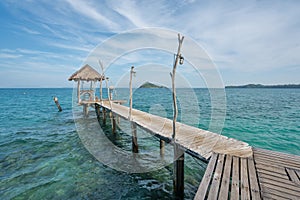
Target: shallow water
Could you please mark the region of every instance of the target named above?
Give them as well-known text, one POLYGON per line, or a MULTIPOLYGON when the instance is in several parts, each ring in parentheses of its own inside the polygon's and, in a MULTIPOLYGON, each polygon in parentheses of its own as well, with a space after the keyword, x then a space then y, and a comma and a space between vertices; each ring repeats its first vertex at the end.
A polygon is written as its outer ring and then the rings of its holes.
MULTIPOLYGON (((168 199, 173 198, 172 193, 172 164, 158 170, 145 173, 132 174, 111 169, 94 158, 83 145, 76 131, 72 109, 72 89, 0 89, 1 94, 0 99, 1 119, 0 130, 0 199, 153 199, 168 199), (64 112, 58 112, 51 96, 57 96, 64 112)), ((252 146, 300 155, 300 89, 226 89, 227 103, 226 118, 222 134, 231 137, 247 142, 252 146)), ((196 94, 196 101, 191 102, 179 101, 179 120, 204 129, 209 129, 211 113, 210 93, 205 89, 186 90, 178 89, 179 94, 187 97, 196 94), (187 104, 192 108, 196 105, 197 109, 184 110, 187 104)), ((134 108, 171 118, 172 114, 172 102, 170 90, 164 89, 140 89, 134 91, 134 108)), ((185 199, 192 199, 196 191, 205 170, 206 164, 186 154, 185 171, 185 199)), ((110 140, 116 145, 126 151, 131 151, 130 135, 123 129, 118 131, 114 138, 110 133, 110 120, 103 129, 110 140)), ((145 137, 139 143, 141 152, 146 154, 159 148, 159 141, 138 129, 139 135, 145 137)), ((128 99, 128 90, 120 89, 115 91, 115 98, 128 99)), ((95 113, 91 110, 89 119, 95 120, 95 113)), ((81 112, 76 112, 76 118, 82 118, 81 112)), ((124 127, 127 122, 121 122, 124 127)))

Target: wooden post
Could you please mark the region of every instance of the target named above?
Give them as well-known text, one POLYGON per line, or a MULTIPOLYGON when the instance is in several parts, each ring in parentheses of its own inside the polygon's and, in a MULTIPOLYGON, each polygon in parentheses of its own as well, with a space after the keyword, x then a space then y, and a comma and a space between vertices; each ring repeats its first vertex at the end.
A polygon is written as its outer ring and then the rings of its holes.
POLYGON ((174 157, 177 158, 174 162, 174 179, 173 183, 174 187, 174 192, 175 196, 179 199, 183 199, 184 197, 184 152, 178 145, 174 143, 174 157))
POLYGON ((100 101, 102 102, 103 91, 102 90, 102 78, 100 81, 100 101))
POLYGON ((112 121, 112 133, 115 134, 116 132, 116 123, 115 114, 111 113, 112 121))
POLYGON ((87 109, 89 108, 88 104, 84 103, 83 106, 83 112, 85 117, 89 116, 88 115, 89 110, 87 109))
POLYGON ((110 86, 109 89, 109 96, 110 100, 113 100, 113 90, 114 90, 113 86, 110 86))
POLYGON ((132 122, 131 122, 132 138, 132 149, 133 153, 138 153, 138 149, 137 134, 137 127, 136 123, 132 122))
POLYGON ((102 86, 102 82, 104 78, 105 80, 104 73, 104 69, 103 64, 99 59, 98 61, 102 71, 102 75, 101 73, 102 76, 100 82, 100 101, 102 102, 103 95, 102 86))
POLYGON ((133 74, 135 74, 134 70, 134 66, 131 67, 130 76, 129 88, 130 90, 130 97, 129 102, 130 100, 129 114, 129 118, 128 116, 129 120, 131 120, 132 108, 132 78, 133 74))
POLYGON ((97 103, 93 104, 95 105, 95 109, 98 121, 99 121, 100 117, 100 107, 97 103))
POLYGON ((102 108, 103 120, 103 125, 107 124, 106 123, 106 110, 103 106, 102 108))
POLYGON ((176 68, 178 64, 179 60, 181 60, 179 64, 182 64, 183 58, 180 52, 184 37, 184 36, 181 37, 179 33, 178 36, 178 41, 179 43, 177 52, 175 60, 173 67, 173 72, 171 73, 172 81, 172 92, 174 113, 173 118, 173 129, 172 140, 174 147, 174 161, 173 180, 174 192, 175 196, 181 199, 183 199, 184 195, 184 154, 177 144, 175 143, 176 129, 176 124, 178 112, 176 97, 175 78, 176 72, 176 68))
POLYGON ((78 80, 77 87, 77 91, 78 103, 80 103, 80 80, 78 80))
POLYGON ((109 78, 107 76, 105 80, 106 80, 107 93, 108 97, 108 99, 110 104, 110 108, 112 111, 112 102, 109 94, 110 92, 109 85, 108 87, 108 82, 109 78))
POLYGON ((165 140, 164 142, 161 138, 160 140, 160 155, 162 159, 164 158, 165 150, 165 140))
POLYGON ((173 103, 174 110, 173 123, 173 130, 172 139, 175 139, 176 131, 176 123, 178 112, 176 97, 175 79, 176 69, 177 66, 180 58, 181 58, 181 56, 180 52, 184 37, 184 36, 181 37, 179 33, 178 35, 178 43, 179 41, 178 50, 176 56, 176 58, 173 67, 173 71, 171 75, 172 77, 172 85, 173 103))
POLYGON ((62 110, 62 109, 58 101, 58 99, 59 98, 55 97, 53 99, 60 113, 62 110))

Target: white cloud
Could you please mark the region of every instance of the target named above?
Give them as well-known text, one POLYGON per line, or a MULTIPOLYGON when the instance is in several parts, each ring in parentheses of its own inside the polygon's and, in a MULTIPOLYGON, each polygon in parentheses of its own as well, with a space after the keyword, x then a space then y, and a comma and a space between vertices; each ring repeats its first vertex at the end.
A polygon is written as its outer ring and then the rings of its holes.
POLYGON ((77 12, 82 15, 94 20, 99 23, 103 24, 112 29, 115 29, 117 26, 117 24, 108 18, 102 15, 100 10, 96 10, 93 4, 94 3, 86 2, 88 1, 74 0, 67 0, 67 1, 75 10, 77 12))

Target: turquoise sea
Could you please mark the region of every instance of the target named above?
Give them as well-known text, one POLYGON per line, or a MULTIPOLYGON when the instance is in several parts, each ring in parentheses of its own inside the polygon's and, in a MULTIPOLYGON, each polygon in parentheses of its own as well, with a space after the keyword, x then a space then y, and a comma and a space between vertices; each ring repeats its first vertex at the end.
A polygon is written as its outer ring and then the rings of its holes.
MULTIPOLYGON (((170 199, 174 198, 172 194, 172 164, 158 170, 145 173, 132 174, 111 169, 94 158, 83 145, 77 133, 73 117, 72 100, 73 89, 0 89, 0 122, 0 199, 170 199), (63 111, 59 113, 53 101, 53 96, 57 96, 62 107, 63 111)), ((226 89, 226 115, 222 134, 231 137, 247 142, 252 146, 294 154, 300 155, 300 89, 239 89, 226 89)), ((172 118, 172 106, 171 91, 163 89, 137 89, 134 93, 134 108, 172 118)), ((179 104, 179 116, 181 120, 204 129, 208 129, 211 116, 211 110, 210 95, 207 89, 195 89, 191 91, 196 95, 197 101, 188 102, 199 109, 199 117, 196 121, 192 110, 187 110, 188 114, 184 115, 184 104, 179 104)), ((204 172, 207 164, 186 154, 185 167, 185 199, 193 199, 204 172)), ((115 137, 111 137, 109 120, 104 129, 107 136, 114 144, 130 152, 131 145, 129 135, 119 129, 115 137)), ((159 146, 157 139, 151 138, 144 141, 139 140, 141 151, 147 152, 159 146)), ((115 91, 115 98, 128 98, 123 94, 128 94, 126 88, 115 91)), ((191 90, 178 89, 178 93, 189 99, 191 90)), ((74 109, 74 116, 78 119, 83 118, 81 109, 74 109)), ((96 120, 95 112, 91 109, 89 119, 96 120)))

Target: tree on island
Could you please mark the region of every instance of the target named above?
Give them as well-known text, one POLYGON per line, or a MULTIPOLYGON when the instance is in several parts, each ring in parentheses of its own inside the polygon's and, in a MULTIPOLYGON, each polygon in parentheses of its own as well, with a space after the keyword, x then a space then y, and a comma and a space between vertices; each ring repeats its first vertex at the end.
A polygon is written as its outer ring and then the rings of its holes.
POLYGON ((148 82, 146 82, 139 87, 140 88, 164 88, 166 87, 158 85, 148 82))

